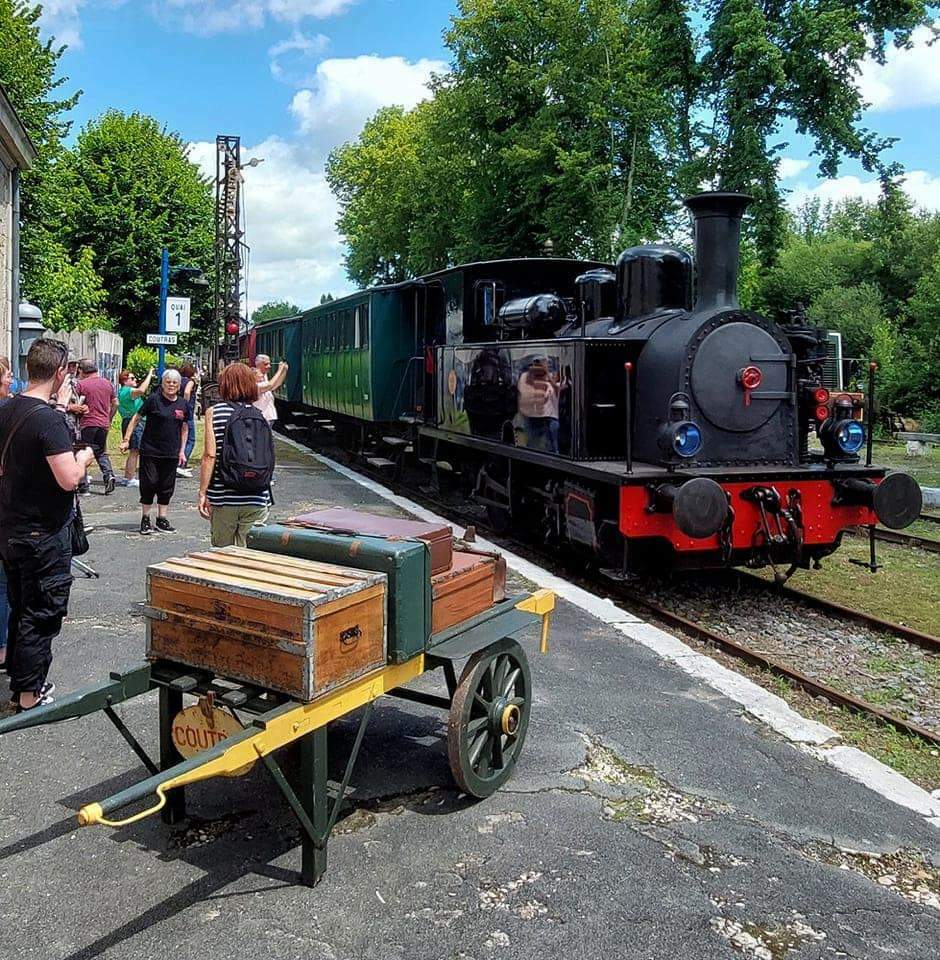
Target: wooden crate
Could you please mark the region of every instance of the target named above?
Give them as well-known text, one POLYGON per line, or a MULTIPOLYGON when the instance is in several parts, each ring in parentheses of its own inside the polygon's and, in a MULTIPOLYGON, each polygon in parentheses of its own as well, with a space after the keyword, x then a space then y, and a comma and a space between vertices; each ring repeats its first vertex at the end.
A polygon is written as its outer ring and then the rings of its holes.
POLYGON ((476 615, 505 598, 506 564, 503 556, 467 551, 455 551, 451 568, 445 573, 432 577, 432 632, 437 633, 476 615))
POLYGON ((386 664, 386 575, 237 547, 229 547, 171 559, 147 568, 147 655, 152 659, 165 659, 285 693, 304 702, 386 664))

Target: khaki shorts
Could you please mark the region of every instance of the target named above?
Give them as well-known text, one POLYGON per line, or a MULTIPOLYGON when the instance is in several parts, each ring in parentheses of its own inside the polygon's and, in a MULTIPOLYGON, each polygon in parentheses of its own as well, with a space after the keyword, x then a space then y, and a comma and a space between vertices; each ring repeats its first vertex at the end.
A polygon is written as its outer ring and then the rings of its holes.
POLYGON ((221 547, 233 545, 245 547, 248 533, 252 526, 264 524, 270 508, 266 506, 219 506, 213 505, 210 524, 212 547, 221 547))

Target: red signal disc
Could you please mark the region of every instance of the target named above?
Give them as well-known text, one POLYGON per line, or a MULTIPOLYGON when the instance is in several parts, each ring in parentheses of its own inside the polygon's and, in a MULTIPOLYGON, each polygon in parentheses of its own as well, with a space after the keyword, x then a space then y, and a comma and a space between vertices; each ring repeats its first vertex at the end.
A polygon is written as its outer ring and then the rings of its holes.
POLYGON ((823 387, 819 387, 814 390, 813 396, 816 403, 821 405, 828 403, 830 396, 829 391, 823 387))
POLYGON ((751 365, 742 369, 739 374, 739 380, 742 386, 747 390, 755 390, 762 384, 762 372, 759 367, 751 365))
POLYGON ((829 416, 829 409, 825 406, 818 406, 815 412, 816 420, 820 422, 826 420, 829 416))

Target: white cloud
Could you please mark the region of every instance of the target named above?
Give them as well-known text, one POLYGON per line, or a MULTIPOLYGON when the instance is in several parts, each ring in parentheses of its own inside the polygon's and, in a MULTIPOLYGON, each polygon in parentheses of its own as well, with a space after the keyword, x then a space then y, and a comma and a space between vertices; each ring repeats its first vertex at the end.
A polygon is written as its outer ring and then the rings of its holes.
POLYGON ((912 35, 913 45, 911 49, 888 48, 884 65, 869 59, 863 63, 858 83, 862 97, 874 111, 889 111, 940 103, 940 41, 928 46, 929 41, 939 35, 940 28, 936 24, 933 28, 924 26, 916 29, 912 35))
MULTIPOLYGON (((836 203, 850 197, 857 197, 868 202, 877 202, 881 192, 881 186, 878 180, 863 180, 855 176, 845 176, 826 180, 814 187, 799 185, 792 192, 789 199, 791 206, 798 207, 809 199, 818 197, 823 203, 830 202, 836 203)), ((913 170, 901 177, 899 183, 917 207, 933 211, 940 211, 940 177, 923 170, 913 170)))
POLYGON ((164 0, 160 6, 154 4, 153 9, 160 16, 167 19, 187 32, 205 36, 234 31, 259 29, 269 21, 297 24, 306 19, 324 19, 344 13, 359 0, 164 0))
MULTIPOLYGON (((337 216, 336 202, 326 182, 322 166, 295 145, 276 137, 270 137, 259 144, 241 149, 243 159, 254 157, 264 158, 264 163, 245 170, 243 192, 246 220, 246 239, 251 249, 248 273, 249 312, 267 300, 287 299, 302 307, 315 305, 323 292, 344 293, 351 289, 342 265, 343 249, 335 227, 337 216)), ((190 157, 207 177, 215 179, 215 142, 197 142, 190 145, 190 157)))
POLYGON ((301 133, 314 135, 328 147, 355 137, 366 119, 382 106, 399 105, 409 108, 429 96, 427 85, 432 73, 446 72, 447 64, 442 61, 425 59, 412 63, 399 56, 385 57, 365 55, 353 58, 324 60, 317 67, 313 85, 296 93, 290 106, 301 133))
POLYGON ((330 43, 329 38, 322 34, 309 36, 295 29, 290 38, 269 48, 270 68, 272 76, 277 80, 297 86, 309 85, 315 82, 314 78, 304 72, 305 63, 324 51, 330 43))
POLYGON ((784 157, 778 159, 778 177, 781 179, 789 179, 797 176, 810 166, 810 161, 784 157))

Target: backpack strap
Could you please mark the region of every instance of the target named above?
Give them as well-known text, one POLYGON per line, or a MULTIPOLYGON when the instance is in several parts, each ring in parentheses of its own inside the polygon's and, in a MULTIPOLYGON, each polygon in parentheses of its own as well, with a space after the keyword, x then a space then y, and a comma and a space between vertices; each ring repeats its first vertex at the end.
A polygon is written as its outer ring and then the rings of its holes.
MULTIPOLYGON (((15 435, 30 416, 42 408, 40 404, 30 406, 20 418, 15 422, 8 432, 0 458, 0 478, 4 477, 5 473, 7 457, 12 441, 15 435)), ((22 406, 21 402, 17 405, 22 406)))

